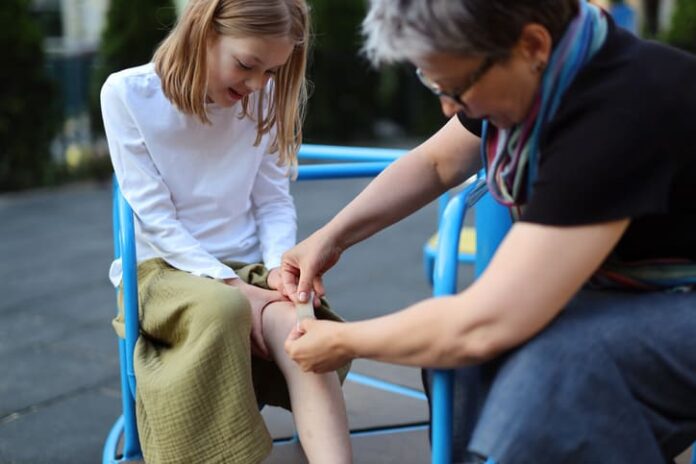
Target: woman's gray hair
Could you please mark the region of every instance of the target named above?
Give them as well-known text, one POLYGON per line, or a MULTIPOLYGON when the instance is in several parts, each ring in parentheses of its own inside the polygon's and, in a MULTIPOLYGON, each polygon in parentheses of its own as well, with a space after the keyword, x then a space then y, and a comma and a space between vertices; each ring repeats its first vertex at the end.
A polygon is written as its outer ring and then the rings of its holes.
POLYGON ((578 12, 579 0, 370 0, 370 8, 362 26, 365 42, 363 50, 374 65, 404 61, 413 61, 436 52, 467 56, 490 56, 496 58, 505 58, 516 43, 525 24, 537 23, 546 27, 551 34, 554 44, 558 42, 569 22, 578 12))

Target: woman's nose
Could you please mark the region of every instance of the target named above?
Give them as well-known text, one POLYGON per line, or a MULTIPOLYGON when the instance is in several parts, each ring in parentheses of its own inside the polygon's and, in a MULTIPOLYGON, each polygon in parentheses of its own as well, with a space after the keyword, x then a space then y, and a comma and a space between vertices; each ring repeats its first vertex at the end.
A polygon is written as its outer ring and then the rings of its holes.
POLYGON ((442 96, 444 97, 440 97, 440 101, 441 107, 443 113, 447 118, 451 118, 453 116, 463 108, 457 103, 450 98, 442 96))

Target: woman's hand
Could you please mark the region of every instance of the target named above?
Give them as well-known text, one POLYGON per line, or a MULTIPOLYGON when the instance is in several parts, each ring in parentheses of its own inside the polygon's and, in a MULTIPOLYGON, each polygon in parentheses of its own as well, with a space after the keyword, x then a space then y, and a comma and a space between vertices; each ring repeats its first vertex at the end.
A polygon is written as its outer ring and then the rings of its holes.
POLYGON ((351 361, 355 356, 340 344, 339 332, 350 323, 342 323, 327 321, 308 319, 301 322, 299 329, 295 329, 289 334, 285 344, 285 349, 289 356, 306 372, 323 373, 333 371, 351 361))
POLYGON ((263 333, 262 315, 265 308, 271 303, 283 300, 283 296, 277 291, 264 289, 250 285, 238 278, 224 280, 226 284, 240 289, 241 293, 249 300, 252 311, 251 348, 253 354, 266 359, 270 359, 269 351, 265 343, 263 333))
POLYGON ((321 276, 337 263, 342 252, 341 248, 323 231, 319 230, 284 254, 282 259, 281 270, 282 283, 285 295, 295 302, 306 302, 310 291, 314 290, 316 297, 314 303, 316 307, 320 297, 325 295, 325 291, 321 276))

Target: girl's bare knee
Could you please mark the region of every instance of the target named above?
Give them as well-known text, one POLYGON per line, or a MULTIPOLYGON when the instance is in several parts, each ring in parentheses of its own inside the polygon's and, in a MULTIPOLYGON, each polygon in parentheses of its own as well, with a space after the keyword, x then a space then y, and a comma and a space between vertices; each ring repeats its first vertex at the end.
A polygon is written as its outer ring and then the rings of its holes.
POLYGON ((277 302, 269 304, 265 309, 263 315, 263 327, 264 337, 268 343, 282 350, 286 338, 296 325, 297 321, 295 308, 291 302, 277 302))
POLYGON ((288 329, 292 329, 296 322, 296 312, 293 304, 289 302, 284 301, 280 302, 275 302, 270 304, 265 308, 263 316, 265 325, 267 319, 270 324, 279 327, 287 327, 288 329))

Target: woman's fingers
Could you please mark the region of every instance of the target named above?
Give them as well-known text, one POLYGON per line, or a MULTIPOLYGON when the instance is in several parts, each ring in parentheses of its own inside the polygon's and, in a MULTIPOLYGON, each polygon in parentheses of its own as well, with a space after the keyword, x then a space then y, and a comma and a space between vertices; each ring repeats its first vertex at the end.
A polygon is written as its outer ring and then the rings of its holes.
POLYGON ((340 323, 308 319, 301 322, 299 330, 302 334, 291 333, 286 340, 285 349, 289 356, 306 372, 324 373, 337 369, 350 360, 349 356, 331 342, 335 339, 335 331, 340 323))
POLYGON ((282 283, 285 293, 291 300, 295 301, 299 279, 300 273, 300 268, 293 263, 289 257, 284 256, 281 266, 281 277, 282 283))

